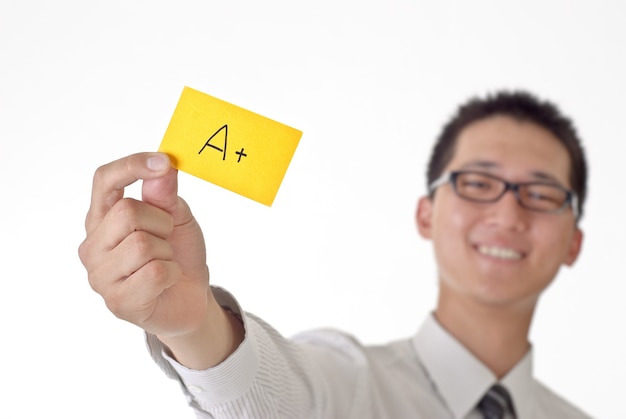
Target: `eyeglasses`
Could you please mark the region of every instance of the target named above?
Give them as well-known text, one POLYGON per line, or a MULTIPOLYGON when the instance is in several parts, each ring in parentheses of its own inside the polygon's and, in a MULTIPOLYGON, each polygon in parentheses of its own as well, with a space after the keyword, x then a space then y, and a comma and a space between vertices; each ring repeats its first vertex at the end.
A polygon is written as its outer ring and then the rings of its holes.
POLYGON ((451 183, 455 192, 459 197, 476 202, 497 202, 509 189, 514 193, 520 206, 529 210, 547 213, 558 213, 570 206, 576 219, 578 219, 578 199, 576 193, 555 184, 542 182, 512 183, 493 175, 479 172, 467 171, 453 171, 444 173, 436 180, 429 185, 429 191, 431 196, 437 188, 447 183, 451 183))

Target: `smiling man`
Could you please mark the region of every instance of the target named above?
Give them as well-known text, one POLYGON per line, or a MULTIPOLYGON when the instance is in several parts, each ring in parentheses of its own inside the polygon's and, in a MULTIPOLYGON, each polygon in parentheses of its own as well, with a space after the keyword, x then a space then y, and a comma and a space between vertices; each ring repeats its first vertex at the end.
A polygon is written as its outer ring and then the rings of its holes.
POLYGON ((536 380, 532 373, 532 347, 527 338, 538 299, 563 265, 572 265, 579 255, 583 236, 578 224, 585 200, 587 170, 583 151, 572 123, 553 105, 525 92, 503 92, 480 99, 473 99, 461 106, 438 138, 428 169, 428 194, 419 200, 416 216, 419 233, 433 243, 439 275, 439 295, 433 312, 423 323, 415 336, 379 346, 364 346, 347 334, 326 330, 306 332, 289 341, 256 316, 243 311, 232 296, 221 288, 210 287, 203 236, 186 203, 177 196, 176 171, 170 168, 167 157, 156 153, 138 153, 105 165, 95 173, 91 207, 86 220, 87 237, 78 250, 91 284, 114 314, 145 329, 152 356, 170 378, 178 380, 198 418, 456 418, 580 418, 589 417, 536 380), (143 201, 123 198, 123 188, 143 178, 143 201))

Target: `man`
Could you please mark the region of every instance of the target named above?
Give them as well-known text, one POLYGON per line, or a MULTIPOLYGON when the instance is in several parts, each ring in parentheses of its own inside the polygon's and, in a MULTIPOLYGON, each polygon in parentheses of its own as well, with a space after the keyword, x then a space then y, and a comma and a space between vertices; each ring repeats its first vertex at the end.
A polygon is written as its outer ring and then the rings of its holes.
POLYGON ((91 206, 86 221, 87 237, 78 250, 91 284, 114 314, 146 330, 151 354, 168 376, 179 381, 198 418, 519 418, 575 418, 588 416, 532 378, 532 348, 527 338, 538 299, 563 265, 573 265, 579 254, 583 237, 578 225, 586 194, 586 161, 573 124, 553 105, 524 92, 502 92, 482 99, 474 99, 460 107, 437 140, 428 170, 428 195, 420 199, 415 217, 420 234, 433 242, 439 276, 439 295, 436 307, 414 337, 375 347, 365 347, 349 336, 335 331, 313 331, 288 341, 260 319, 241 310, 234 298, 221 288, 209 287, 203 236, 188 207, 177 195, 176 171, 170 168, 167 157, 156 153, 135 154, 99 168, 95 174, 91 206), (143 178, 143 201, 122 198, 125 186, 143 178))

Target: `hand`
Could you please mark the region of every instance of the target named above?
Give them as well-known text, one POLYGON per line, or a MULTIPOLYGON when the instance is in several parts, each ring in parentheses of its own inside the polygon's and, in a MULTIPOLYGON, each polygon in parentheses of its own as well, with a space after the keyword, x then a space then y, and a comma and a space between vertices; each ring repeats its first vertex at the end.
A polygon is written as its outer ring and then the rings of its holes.
POLYGON ((211 297, 204 239, 200 228, 186 203, 177 196, 177 171, 170 167, 168 156, 158 153, 138 153, 101 166, 94 175, 91 205, 86 218, 86 238, 79 248, 79 256, 88 273, 89 282, 93 289, 103 297, 108 308, 117 316, 161 337, 172 338, 191 334, 206 325, 211 297), (143 179, 142 202, 124 197, 124 187, 143 179))

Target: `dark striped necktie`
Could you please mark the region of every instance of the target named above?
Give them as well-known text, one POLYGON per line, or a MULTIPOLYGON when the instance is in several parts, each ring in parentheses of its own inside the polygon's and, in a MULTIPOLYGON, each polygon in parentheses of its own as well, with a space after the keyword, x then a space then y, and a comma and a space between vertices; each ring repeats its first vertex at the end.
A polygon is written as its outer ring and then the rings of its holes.
POLYGON ((484 419, 503 419, 508 411, 510 413, 515 417, 512 402, 509 393, 503 386, 496 384, 488 391, 478 404, 478 409, 483 415, 484 419))

